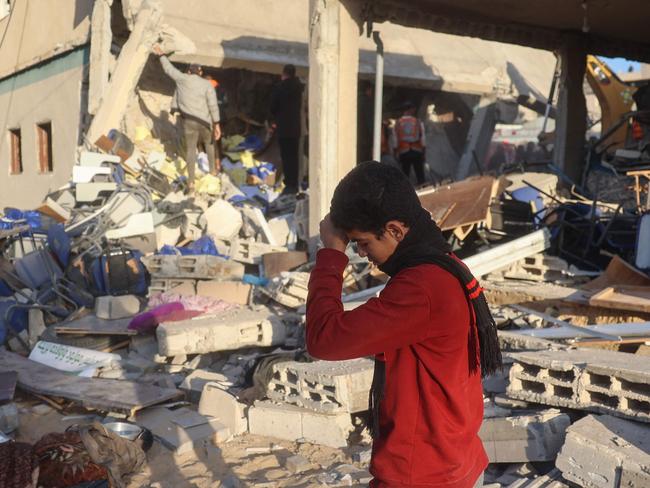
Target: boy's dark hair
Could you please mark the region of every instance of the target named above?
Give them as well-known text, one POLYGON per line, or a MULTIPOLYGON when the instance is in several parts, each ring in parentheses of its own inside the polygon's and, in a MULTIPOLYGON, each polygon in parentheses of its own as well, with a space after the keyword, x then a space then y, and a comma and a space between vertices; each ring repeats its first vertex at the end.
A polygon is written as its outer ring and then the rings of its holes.
POLYGON ((374 161, 367 161, 359 164, 340 181, 334 192, 330 209, 330 218, 335 226, 346 231, 356 230, 364 232, 371 232, 379 237, 383 234, 385 224, 392 220, 400 221, 409 227, 413 225, 420 212, 421 205, 413 187, 402 171, 392 166, 374 161))
POLYGON ((293 78, 296 74, 296 69, 294 65, 292 64, 288 64, 283 67, 283 74, 284 74, 289 77, 293 78))

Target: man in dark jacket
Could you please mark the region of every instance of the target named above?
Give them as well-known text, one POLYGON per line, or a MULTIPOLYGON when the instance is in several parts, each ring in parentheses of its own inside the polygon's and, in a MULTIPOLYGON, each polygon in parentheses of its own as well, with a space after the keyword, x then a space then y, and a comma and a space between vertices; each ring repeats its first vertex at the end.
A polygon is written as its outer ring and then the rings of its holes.
POLYGON ((369 428, 374 439, 370 471, 375 476, 370 486, 376 488, 470 488, 482 486, 482 474, 489 462, 478 433, 483 417, 482 375, 490 374, 501 366, 496 327, 478 282, 456 257, 429 213, 423 209, 413 188, 401 170, 381 163, 367 162, 357 165, 339 184, 332 199, 331 212, 321 223, 320 234, 324 248, 318 252, 315 266, 310 276, 306 322, 306 344, 311 356, 327 360, 339 360, 375 356, 375 371, 369 405, 369 428), (349 260, 344 252, 349 241, 356 243, 358 255, 365 256, 391 277, 381 294, 351 311, 344 311, 341 299, 343 273, 349 260))
POLYGON ((301 123, 302 85, 296 75, 295 66, 291 64, 284 66, 280 82, 272 92, 270 110, 272 115, 280 148, 284 177, 285 187, 282 193, 288 195, 297 193, 298 189, 299 165, 299 141, 301 133, 301 123))

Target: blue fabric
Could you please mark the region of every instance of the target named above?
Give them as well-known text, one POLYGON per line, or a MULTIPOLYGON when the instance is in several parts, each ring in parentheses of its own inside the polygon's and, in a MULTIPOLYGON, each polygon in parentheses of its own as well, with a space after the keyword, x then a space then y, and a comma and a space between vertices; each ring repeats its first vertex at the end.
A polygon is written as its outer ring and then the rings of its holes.
POLYGON ((185 247, 178 247, 167 245, 163 246, 158 253, 164 255, 210 255, 222 257, 228 259, 228 256, 220 254, 212 238, 208 236, 204 236, 185 247))
POLYGON ((263 162, 258 166, 248 169, 248 174, 251 174, 263 180, 270 175, 274 173, 275 169, 271 163, 263 162))
POLYGON ((266 278, 250 274, 244 274, 242 280, 242 282, 253 285, 260 286, 265 286, 268 284, 269 280, 266 278))
POLYGON ((255 152, 261 150, 264 146, 264 142, 259 136, 255 135, 248 135, 239 145, 234 148, 235 151, 240 151, 249 150, 255 152))
POLYGON ((22 225, 22 222, 15 222, 18 221, 23 221, 33 229, 40 229, 42 225, 41 218, 42 217, 40 213, 32 210, 24 211, 14 208, 8 207, 4 209, 4 218, 0 219, 0 229, 11 229, 18 225, 22 225))

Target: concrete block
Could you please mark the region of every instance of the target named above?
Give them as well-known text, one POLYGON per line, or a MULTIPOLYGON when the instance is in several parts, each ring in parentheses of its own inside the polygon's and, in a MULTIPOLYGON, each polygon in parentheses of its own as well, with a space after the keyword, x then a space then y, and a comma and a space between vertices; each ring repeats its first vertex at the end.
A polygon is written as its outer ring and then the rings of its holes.
POLYGON ((571 424, 568 416, 556 410, 548 410, 543 412, 530 415, 522 415, 507 417, 488 418, 484 420, 479 433, 491 463, 512 463, 534 461, 549 461, 554 459, 564 442, 566 429, 571 424))
POLYGON ((607 415, 590 415, 573 424, 567 431, 566 441, 557 458, 556 465, 566 479, 586 488, 650 487, 649 455, 650 451, 650 427, 645 425, 620 419, 607 415))
POLYGON ((221 299, 227 302, 242 305, 247 305, 250 300, 252 292, 252 285, 241 282, 233 281, 218 281, 211 280, 207 281, 198 281, 196 294, 202 296, 221 299))
POLYGON ((199 354, 217 351, 234 350, 246 347, 259 346, 268 346, 282 344, 286 337, 286 326, 278 317, 265 311, 254 311, 244 308, 235 310, 230 310, 219 315, 209 316, 200 316, 194 319, 160 324, 156 331, 160 354, 164 356, 173 356, 179 354, 199 354))
POLYGON ((236 397, 222 388, 219 384, 207 382, 204 386, 200 399, 198 410, 200 414, 213 417, 218 418, 221 423, 228 427, 233 435, 238 435, 248 431, 247 405, 238 401, 236 397))
POLYGON ((260 264, 262 260, 262 256, 269 253, 280 252, 286 252, 288 248, 281 246, 276 246, 269 244, 256 242, 251 239, 246 240, 237 238, 231 241, 229 254, 230 258, 241 263, 252 264, 260 264))
POLYGON ((345 361, 319 361, 308 363, 302 363, 293 361, 274 364, 272 377, 267 387, 267 396, 272 400, 278 402, 285 402, 323 413, 344 412, 358 412, 368 410, 368 396, 372 381, 374 366, 373 361, 364 358, 345 361))
POLYGON ((201 369, 197 369, 185 377, 179 388, 187 393, 189 401, 194 403, 198 403, 201 397, 203 391, 206 384, 213 382, 226 381, 227 379, 223 374, 201 369))
POLYGON ((262 435, 291 441, 295 441, 302 438, 309 442, 337 448, 346 446, 348 437, 353 428, 350 415, 346 413, 332 414, 322 414, 291 405, 279 405, 269 402, 258 402, 248 410, 249 430, 250 434, 262 435))
POLYGON ((264 288, 260 288, 260 291, 266 294, 279 303, 287 307, 296 309, 305 304, 307 299, 308 289, 309 273, 303 272, 294 272, 285 276, 274 279, 264 288))
POLYGON ((545 475, 536 477, 531 479, 527 478, 520 479, 509 484, 506 488, 570 488, 568 484, 566 484, 561 472, 557 469, 554 469, 545 475))
POLYGON ((19 426, 19 414, 18 409, 15 403, 11 402, 0 406, 0 433, 8 434, 16 430, 19 426))
POLYGON ((244 265, 220 257, 209 255, 189 255, 185 256, 169 255, 155 255, 142 257, 142 262, 147 268, 151 275, 157 278, 180 278, 203 279, 234 280, 241 280, 244 273, 244 265))
POLYGON ((504 277, 512 279, 521 279, 546 282, 560 280, 566 277, 569 272, 569 266, 565 259, 541 253, 526 257, 514 264, 502 273, 504 277))
MULTIPOLYGON (((190 279, 166 278, 152 278, 149 288, 149 297, 157 293, 163 293, 182 286, 184 290, 188 287, 187 290, 194 290, 196 286, 196 280, 190 279)), ((193 291, 189 294, 195 294, 195 291, 193 291)))
POLYGON ((625 353, 603 350, 578 349, 561 351, 539 351, 535 353, 515 353, 511 355, 515 362, 510 370, 510 382, 507 392, 509 397, 545 404, 599 412, 646 422, 650 422, 650 366, 643 357, 625 353))
POLYGON ((297 236, 294 230, 294 219, 293 214, 285 214, 269 219, 268 224, 275 239, 278 244, 283 246, 287 246, 291 248, 295 245, 297 236))
POLYGON ((106 319, 119 319, 129 317, 137 314, 140 310, 140 300, 135 295, 124 295, 120 296, 103 296, 95 298, 95 313, 99 318, 106 319))
POLYGON ((197 449, 209 442, 218 443, 227 441, 231 435, 230 431, 218 419, 201 415, 185 407, 174 410, 163 407, 156 407, 143 410, 136 417, 136 423, 150 430, 161 443, 177 454, 183 454, 197 449))
POLYGON ((181 227, 169 226, 164 224, 160 224, 155 226, 156 241, 161 247, 165 245, 175 246, 178 242, 180 238, 181 234, 181 227))
POLYGON ((170 293, 182 295, 188 295, 188 296, 196 294, 196 281, 192 280, 183 280, 183 282, 173 287, 169 291, 170 293))
POLYGON ((216 239, 229 240, 237 236, 242 226, 243 222, 242 215, 235 207, 225 200, 219 199, 205 211, 199 220, 200 225, 205 228, 207 234, 216 239))

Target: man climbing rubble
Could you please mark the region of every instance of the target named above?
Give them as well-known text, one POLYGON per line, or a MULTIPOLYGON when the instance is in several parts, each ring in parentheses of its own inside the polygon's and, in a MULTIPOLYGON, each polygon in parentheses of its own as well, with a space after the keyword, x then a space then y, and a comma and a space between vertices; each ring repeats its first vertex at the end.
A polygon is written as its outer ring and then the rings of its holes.
POLYGON ((370 397, 368 425, 374 440, 370 471, 375 478, 370 486, 377 488, 433 487, 440 488, 471 488, 480 485, 488 460, 478 433, 482 423, 483 401, 481 377, 501 368, 501 358, 495 324, 480 286, 464 264, 456 257, 431 216, 421 205, 412 185, 398 169, 381 163, 368 162, 357 165, 337 186, 331 204, 331 213, 320 223, 320 235, 324 248, 318 252, 315 267, 310 276, 306 322, 306 344, 311 356, 328 360, 339 360, 375 356, 375 371, 370 397), (367 258, 391 277, 379 296, 351 311, 344 311, 341 300, 343 273, 349 260, 344 253, 349 242, 356 244, 359 255, 367 258))
POLYGON ((217 174, 218 170, 215 159, 215 141, 219 140, 221 136, 219 108, 215 91, 210 82, 202 77, 203 73, 201 66, 194 64, 190 64, 186 73, 180 72, 169 60, 158 44, 152 48, 154 53, 159 56, 163 70, 176 83, 176 90, 173 103, 180 113, 182 119, 183 137, 186 148, 186 160, 188 171, 188 188, 191 193, 194 187, 198 143, 203 145, 208 158, 210 173, 217 174))

